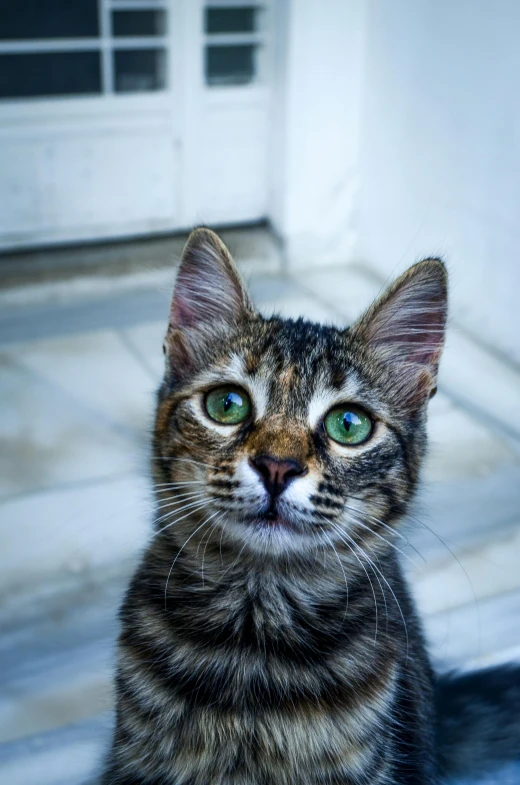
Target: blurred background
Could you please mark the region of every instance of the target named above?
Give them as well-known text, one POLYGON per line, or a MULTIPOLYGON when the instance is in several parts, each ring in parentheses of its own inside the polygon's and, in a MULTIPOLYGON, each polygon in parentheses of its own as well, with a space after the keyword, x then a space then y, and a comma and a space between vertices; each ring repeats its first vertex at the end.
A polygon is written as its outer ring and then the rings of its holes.
POLYGON ((405 559, 438 668, 470 668, 520 657, 520 234, 520 3, 516 0, 266 0, 259 2, 184 0, 0 0, 0 625, 0 779, 13 785, 78 785, 92 781, 110 726, 112 660, 120 595, 148 536, 151 505, 147 458, 154 394, 162 373, 162 345, 175 270, 189 228, 202 223, 218 229, 233 252, 260 309, 345 325, 355 319, 387 282, 420 257, 443 255, 451 275, 451 319, 437 397, 431 402, 430 447, 421 496, 406 528, 405 559))

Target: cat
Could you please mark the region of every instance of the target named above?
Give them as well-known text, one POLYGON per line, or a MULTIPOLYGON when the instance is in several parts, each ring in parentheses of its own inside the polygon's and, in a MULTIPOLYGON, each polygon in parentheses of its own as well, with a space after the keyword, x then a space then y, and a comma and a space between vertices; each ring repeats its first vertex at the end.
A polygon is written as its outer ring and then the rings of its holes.
POLYGON ((226 247, 212 231, 200 228, 190 235, 176 281, 165 344, 166 370, 158 395, 153 444, 152 466, 156 499, 155 532, 123 601, 118 655, 116 726, 103 777, 105 785, 432 785, 461 763, 448 750, 450 737, 459 731, 452 710, 457 702, 462 716, 466 702, 464 687, 454 701, 446 681, 436 682, 417 615, 399 563, 399 526, 415 494, 426 445, 427 402, 435 392, 447 316, 447 274, 443 262, 432 257, 409 268, 351 328, 340 329, 299 319, 264 318, 257 313, 226 247), (443 703, 450 722, 440 722, 435 707, 443 703))

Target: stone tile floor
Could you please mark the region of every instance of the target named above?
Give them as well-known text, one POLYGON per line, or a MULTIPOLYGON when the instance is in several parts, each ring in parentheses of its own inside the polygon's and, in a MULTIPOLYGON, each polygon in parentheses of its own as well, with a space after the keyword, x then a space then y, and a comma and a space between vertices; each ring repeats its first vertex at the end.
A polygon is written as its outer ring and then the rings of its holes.
MULTIPOLYGON (((162 344, 173 272, 141 276, 135 286, 116 278, 104 287, 83 288, 68 296, 63 287, 58 298, 27 303, 4 295, 0 303, 0 435, 3 443, 0 468, 0 780, 13 785, 76 785, 91 782, 106 739, 112 701, 111 672, 116 626, 115 615, 121 591, 147 536, 151 499, 147 479, 147 447, 155 390, 162 371, 162 344)), ((406 562, 438 667, 469 667, 520 657, 520 370, 452 326, 449 333, 438 395, 430 405, 430 449, 420 498, 407 526, 406 562)), ((256 271, 250 259, 246 269, 255 300, 262 311, 346 324, 356 317, 380 289, 380 282, 365 269, 354 266, 294 276, 256 271)), ((500 782, 520 782, 518 771, 504 773, 500 782)))

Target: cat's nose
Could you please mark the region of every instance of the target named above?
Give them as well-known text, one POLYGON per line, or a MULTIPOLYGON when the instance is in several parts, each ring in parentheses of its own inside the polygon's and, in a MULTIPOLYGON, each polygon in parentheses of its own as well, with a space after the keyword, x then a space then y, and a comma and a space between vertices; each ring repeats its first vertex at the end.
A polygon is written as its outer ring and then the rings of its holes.
POLYGON ((294 478, 306 474, 307 469, 294 459, 280 459, 267 455, 260 455, 250 461, 251 465, 260 476, 265 487, 268 492, 273 499, 280 495, 294 478))

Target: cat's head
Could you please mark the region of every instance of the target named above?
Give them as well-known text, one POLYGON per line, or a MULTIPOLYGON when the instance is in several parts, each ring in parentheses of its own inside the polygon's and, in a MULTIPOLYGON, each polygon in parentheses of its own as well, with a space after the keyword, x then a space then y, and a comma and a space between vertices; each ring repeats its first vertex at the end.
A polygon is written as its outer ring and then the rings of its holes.
POLYGON ((263 318, 255 309, 227 249, 213 232, 202 228, 192 233, 185 250, 176 283, 165 345, 166 373, 159 395, 154 441, 154 476, 160 502, 157 526, 183 541, 199 545, 203 536, 214 545, 274 555, 297 553, 372 539, 377 546, 403 514, 415 488, 425 447, 425 413, 428 400, 435 390, 437 370, 443 344, 447 305, 447 280, 444 265, 437 259, 422 260, 397 280, 354 326, 343 329, 311 323, 302 319, 263 318))

